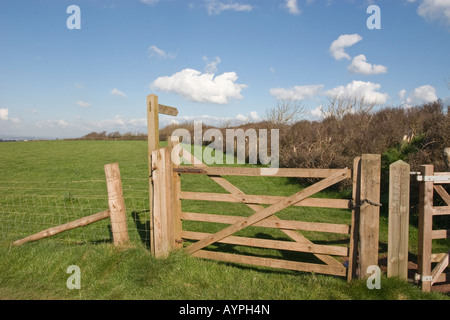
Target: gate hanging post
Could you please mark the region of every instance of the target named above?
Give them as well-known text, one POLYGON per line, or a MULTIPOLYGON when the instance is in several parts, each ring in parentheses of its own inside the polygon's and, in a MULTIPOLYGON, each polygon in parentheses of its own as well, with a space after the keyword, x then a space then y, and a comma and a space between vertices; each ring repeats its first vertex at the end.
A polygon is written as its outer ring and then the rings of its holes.
POLYGON ((361 173, 360 208, 360 225, 359 229, 360 235, 359 278, 363 279, 368 277, 367 268, 372 265, 378 266, 379 231, 379 211, 380 193, 381 155, 377 154, 363 154, 361 158, 361 173))
POLYGON ((153 255, 157 258, 166 258, 175 247, 175 219, 173 197, 173 174, 170 148, 161 148, 152 152, 152 161, 153 169, 152 180, 154 188, 153 191, 153 209, 152 213, 153 227, 153 232, 154 250, 153 255))
POLYGON ((389 174, 389 197, 388 250, 387 273, 387 277, 399 277, 407 281, 408 265, 409 224, 410 178, 410 165, 399 159, 398 161, 390 165, 389 174))

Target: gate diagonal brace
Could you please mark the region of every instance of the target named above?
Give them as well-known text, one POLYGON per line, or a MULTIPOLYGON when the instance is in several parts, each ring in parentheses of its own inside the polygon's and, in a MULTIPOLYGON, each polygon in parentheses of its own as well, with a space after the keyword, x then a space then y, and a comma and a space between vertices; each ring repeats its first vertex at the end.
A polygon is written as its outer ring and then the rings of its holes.
MULTIPOLYGON (((221 176, 209 176, 210 178, 226 190, 237 197, 240 196, 246 196, 243 192, 227 180, 221 176)), ((281 230, 293 240, 298 243, 308 243, 312 244, 312 242, 307 239, 299 233, 295 231, 291 230, 281 230)), ((337 260, 329 255, 317 254, 313 255, 326 264, 332 266, 340 267, 343 265, 337 260)), ((185 152, 188 154, 190 158, 185 160, 191 161, 189 163, 199 162, 200 167, 206 168, 209 167, 198 159, 194 157, 189 151, 185 152)), ((264 207, 258 204, 252 204, 246 203, 247 207, 248 207, 255 212, 258 212, 265 209, 264 207)), ((279 219, 273 215, 267 218, 277 220, 279 219)))
POLYGON ((186 247, 186 251, 191 254, 213 243, 221 240, 236 232, 254 224, 270 216, 272 216, 277 212, 302 200, 318 192, 347 178, 347 168, 340 171, 293 195, 282 200, 263 210, 256 213, 251 216, 228 227, 214 234, 204 238, 195 243, 191 244, 190 246, 186 247))

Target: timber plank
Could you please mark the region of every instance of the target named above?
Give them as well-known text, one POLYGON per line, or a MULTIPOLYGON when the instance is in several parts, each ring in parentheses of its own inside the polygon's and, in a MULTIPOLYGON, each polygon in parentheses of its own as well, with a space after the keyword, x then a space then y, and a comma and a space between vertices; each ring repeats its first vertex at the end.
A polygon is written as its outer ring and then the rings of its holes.
MULTIPOLYGON (((300 252, 315 253, 339 256, 348 256, 348 248, 336 246, 327 245, 307 244, 290 241, 271 240, 237 236, 229 236, 217 242, 222 243, 237 245, 256 247, 271 249, 284 250, 300 252)), ((186 231, 181 232, 184 239, 199 240, 214 234, 200 232, 186 231)))
POLYGON ((270 258, 255 257, 251 256, 217 252, 202 250, 193 253, 193 257, 216 260, 235 263, 256 265, 259 266, 284 269, 297 271, 310 272, 340 276, 346 276, 346 269, 343 265, 339 266, 332 266, 316 264, 301 262, 282 260, 270 258))

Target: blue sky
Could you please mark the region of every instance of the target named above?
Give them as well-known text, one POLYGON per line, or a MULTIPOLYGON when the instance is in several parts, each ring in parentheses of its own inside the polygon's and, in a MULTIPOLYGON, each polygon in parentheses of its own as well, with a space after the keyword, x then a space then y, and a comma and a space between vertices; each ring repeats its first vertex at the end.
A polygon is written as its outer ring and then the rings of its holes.
POLYGON ((179 117, 160 116, 161 127, 173 121, 202 120, 206 123, 218 124, 230 121, 234 123, 259 120, 281 99, 296 99, 309 110, 308 118, 317 119, 320 106, 324 106, 330 97, 343 95, 361 97, 384 106, 408 107, 441 98, 447 105, 450 100, 450 0, 296 0, 115 0, 111 1, 3 0, 0 4, 0 137, 23 136, 60 138, 77 137, 95 131, 146 132, 146 95, 153 93, 158 95, 160 103, 179 108, 179 117), (381 29, 369 29, 366 23, 371 14, 366 11, 371 4, 380 8, 381 29), (66 24, 74 12, 66 12, 70 4, 80 7, 80 29, 69 29, 66 24))

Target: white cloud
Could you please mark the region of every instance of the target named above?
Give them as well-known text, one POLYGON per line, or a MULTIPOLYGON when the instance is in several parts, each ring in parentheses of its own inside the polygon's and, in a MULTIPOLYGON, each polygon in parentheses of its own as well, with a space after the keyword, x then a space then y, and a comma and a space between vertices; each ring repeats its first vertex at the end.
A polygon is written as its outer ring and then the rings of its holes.
POLYGON ((318 118, 323 118, 327 116, 331 115, 331 113, 324 110, 322 105, 319 105, 314 109, 310 111, 310 114, 315 117, 318 118))
POLYGON ((256 111, 251 111, 250 113, 250 117, 253 121, 257 121, 259 118, 259 117, 256 111))
POLYGON ((450 25, 450 0, 423 0, 417 10, 417 13, 424 18, 428 20, 433 21, 437 20, 446 25, 450 25))
POLYGON ((216 58, 212 61, 211 61, 205 56, 204 55, 203 59, 205 62, 206 63, 205 70, 206 73, 216 73, 218 70, 217 66, 221 61, 220 57, 214 57, 216 58))
POLYGON ((14 123, 21 123, 20 119, 11 117, 9 115, 9 109, 7 108, 0 108, 0 120, 7 121, 14 123))
MULTIPOLYGON (((344 86, 339 86, 325 91, 323 90, 324 85, 317 85, 295 86, 292 88, 287 89, 283 88, 276 88, 270 89, 271 95, 278 99, 293 100, 302 100, 311 98, 328 97, 333 98, 358 99, 356 100, 364 99, 365 103, 385 104, 389 97, 387 93, 378 92, 382 85, 376 83, 359 81, 353 81, 344 86)), ((318 106, 310 112, 314 116, 322 115, 322 106, 318 106)))
POLYGON ((91 104, 88 102, 84 102, 80 100, 76 102, 76 104, 81 107, 86 108, 90 107, 91 104))
POLYGON ((242 4, 230 1, 225 2, 218 0, 205 0, 206 4, 206 7, 209 15, 219 14, 223 11, 227 11, 228 10, 240 12, 246 11, 250 11, 254 8, 250 5, 246 4, 242 4))
POLYGON ((168 53, 154 45, 151 45, 148 49, 149 53, 149 57, 156 57, 166 59, 175 59, 176 55, 171 53, 168 53))
POLYGON ((206 125, 214 126, 219 127, 223 127, 242 124, 243 123, 247 123, 253 121, 258 121, 259 117, 256 111, 251 111, 248 116, 241 114, 239 114, 233 117, 221 117, 208 115, 182 116, 173 117, 173 116, 160 115, 160 126, 163 127, 172 124, 179 124, 185 122, 194 122, 199 121, 206 125))
POLYGON ((353 81, 345 86, 339 86, 325 92, 325 95, 329 97, 345 98, 349 98, 364 99, 364 102, 368 103, 385 104, 389 97, 387 93, 382 93, 377 91, 381 88, 381 85, 370 82, 357 81, 353 81))
POLYGON ((0 108, 0 120, 7 121, 8 121, 8 119, 9 109, 7 108, 0 108))
POLYGON ((352 46, 363 39, 362 38, 361 36, 357 34, 350 34, 348 35, 343 35, 339 36, 339 38, 332 42, 332 43, 329 49, 330 54, 337 60, 340 60, 344 58, 349 60, 351 59, 349 55, 345 52, 345 48, 352 46))
POLYGON ((161 1, 159 0, 141 0, 139 1, 143 3, 151 6, 156 4, 161 1))
POLYGON ((124 93, 115 88, 112 91, 111 89, 111 94, 118 96, 125 97, 126 97, 128 96, 124 93))
POLYGON ((436 90, 433 86, 427 85, 425 85, 414 89, 414 91, 409 94, 405 102, 408 107, 424 104, 423 103, 433 102, 437 100, 438 98, 436 94, 436 90))
POLYGON ((247 116, 240 114, 239 114, 234 118, 236 119, 238 123, 247 123, 252 121, 256 121, 259 119, 258 115, 256 111, 253 111, 247 116))
POLYGON ((387 72, 387 67, 386 67, 382 65, 373 65, 367 62, 366 61, 366 56, 362 54, 359 55, 354 57, 351 63, 348 67, 348 70, 352 73, 356 73, 366 75, 371 75, 385 73, 387 72))
POLYGON ((400 99, 403 99, 406 93, 406 90, 405 89, 401 89, 403 90, 399 91, 398 96, 400 99))
POLYGON ((442 100, 444 107, 445 109, 445 107, 450 108, 450 97, 447 97, 442 100))
POLYGON ((66 128, 70 126, 70 124, 64 119, 48 119, 50 120, 41 121, 36 123, 36 126, 39 128, 55 127, 59 127, 66 128))
POLYGON ((313 97, 315 95, 323 88, 323 85, 307 85, 305 86, 295 86, 292 88, 284 89, 286 88, 274 88, 270 89, 271 95, 278 99, 283 100, 302 100, 313 97))
POLYGON ((157 78, 152 84, 151 87, 162 91, 175 93, 188 100, 196 102, 206 103, 225 104, 229 103, 231 99, 242 99, 241 90, 247 87, 247 85, 236 83, 238 77, 235 72, 228 72, 214 77, 214 74, 207 73, 203 74, 199 71, 192 69, 185 69, 170 76, 165 76, 157 78))
POLYGON ((298 6, 297 0, 286 0, 285 5, 285 6, 289 13, 296 15, 300 14, 301 12, 301 11, 298 6))

